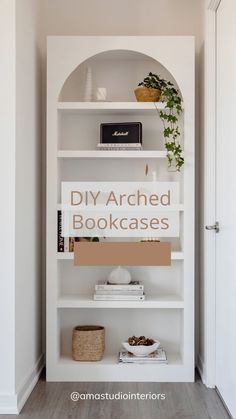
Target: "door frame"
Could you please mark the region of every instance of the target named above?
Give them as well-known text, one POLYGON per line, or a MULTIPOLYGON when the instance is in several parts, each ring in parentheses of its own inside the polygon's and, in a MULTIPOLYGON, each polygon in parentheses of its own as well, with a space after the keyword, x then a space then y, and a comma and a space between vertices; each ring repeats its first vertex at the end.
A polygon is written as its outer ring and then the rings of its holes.
POLYGON ((198 363, 203 382, 209 387, 215 387, 216 381, 216 280, 216 242, 215 231, 206 231, 204 226, 215 224, 216 218, 216 46, 216 14, 221 0, 206 0, 205 27, 205 32, 204 75, 205 85, 204 102, 205 106, 204 115, 204 147, 203 145, 204 172, 203 197, 204 195, 203 212, 202 238, 203 240, 203 269, 202 273, 203 289, 204 330, 203 334, 204 346, 203 361, 200 355, 198 363))

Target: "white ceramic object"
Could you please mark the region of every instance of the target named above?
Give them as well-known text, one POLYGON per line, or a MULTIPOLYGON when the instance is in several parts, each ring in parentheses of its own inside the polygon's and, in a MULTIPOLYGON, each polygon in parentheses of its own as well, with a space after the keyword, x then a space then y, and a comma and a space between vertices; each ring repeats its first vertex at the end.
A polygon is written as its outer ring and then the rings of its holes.
POLYGON ((107 89, 103 87, 98 87, 96 91, 96 97, 97 101, 106 101, 107 97, 107 89))
POLYGON ((136 356, 147 356, 156 350, 160 346, 160 342, 157 340, 156 339, 154 344, 149 346, 141 345, 132 346, 127 342, 123 342, 122 344, 125 350, 126 350, 136 356))
POLYGON ((129 284, 131 281, 131 276, 130 272, 126 269, 121 267, 122 266, 119 266, 113 270, 109 275, 108 278, 108 282, 111 284, 129 284))
POLYGON ((84 101, 87 102, 88 102, 92 101, 92 72, 91 67, 87 67, 86 72, 85 86, 84 91, 84 101))

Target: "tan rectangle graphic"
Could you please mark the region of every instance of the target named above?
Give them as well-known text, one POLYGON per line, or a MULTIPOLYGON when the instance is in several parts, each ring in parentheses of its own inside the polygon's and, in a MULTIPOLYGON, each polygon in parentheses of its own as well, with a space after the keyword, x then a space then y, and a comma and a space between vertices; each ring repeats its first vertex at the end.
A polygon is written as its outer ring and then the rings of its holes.
POLYGON ((76 242, 74 250, 74 264, 77 266, 119 265, 136 266, 167 266, 171 265, 171 243, 167 242, 92 242, 76 242))

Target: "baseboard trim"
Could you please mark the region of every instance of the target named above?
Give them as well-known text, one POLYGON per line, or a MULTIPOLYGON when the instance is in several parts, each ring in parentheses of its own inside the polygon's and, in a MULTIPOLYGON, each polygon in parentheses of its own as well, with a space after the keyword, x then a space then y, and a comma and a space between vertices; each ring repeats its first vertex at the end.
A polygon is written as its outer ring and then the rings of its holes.
POLYGON ((12 393, 1 393, 0 396, 0 414, 17 414, 19 413, 17 407, 17 398, 16 394, 12 393))
POLYGON ((207 376, 205 364, 202 359, 201 355, 198 355, 198 359, 196 368, 197 368, 198 371, 202 381, 205 386, 209 388, 215 388, 215 383, 209 382, 207 378, 207 376))
POLYGON ((0 414, 19 414, 24 405, 39 379, 42 370, 45 364, 44 361, 44 356, 42 353, 35 365, 31 371, 25 379, 18 388, 15 394, 13 393, 0 393, 0 414))
POLYGON ((26 378, 18 388, 17 393, 17 410, 19 414, 22 409, 23 407, 34 388, 38 381, 43 368, 45 364, 44 359, 44 354, 41 354, 41 355, 32 370, 26 378))

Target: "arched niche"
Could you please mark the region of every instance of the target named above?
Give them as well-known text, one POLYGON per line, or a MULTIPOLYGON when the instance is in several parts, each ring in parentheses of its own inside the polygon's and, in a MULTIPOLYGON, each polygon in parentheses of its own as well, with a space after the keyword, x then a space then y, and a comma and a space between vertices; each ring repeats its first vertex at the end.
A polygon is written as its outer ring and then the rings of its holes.
POLYGON ((155 59, 150 56, 139 52, 128 50, 109 50, 92 56, 81 63, 72 71, 65 81, 61 89, 58 100, 63 102, 84 101, 84 97, 87 69, 90 68, 92 75, 92 100, 96 102, 96 91, 98 87, 105 87, 107 92, 107 101, 113 102, 118 102, 135 101, 134 90, 138 85, 150 71, 168 80, 173 82, 175 86, 179 89, 178 84, 168 69, 155 59))

